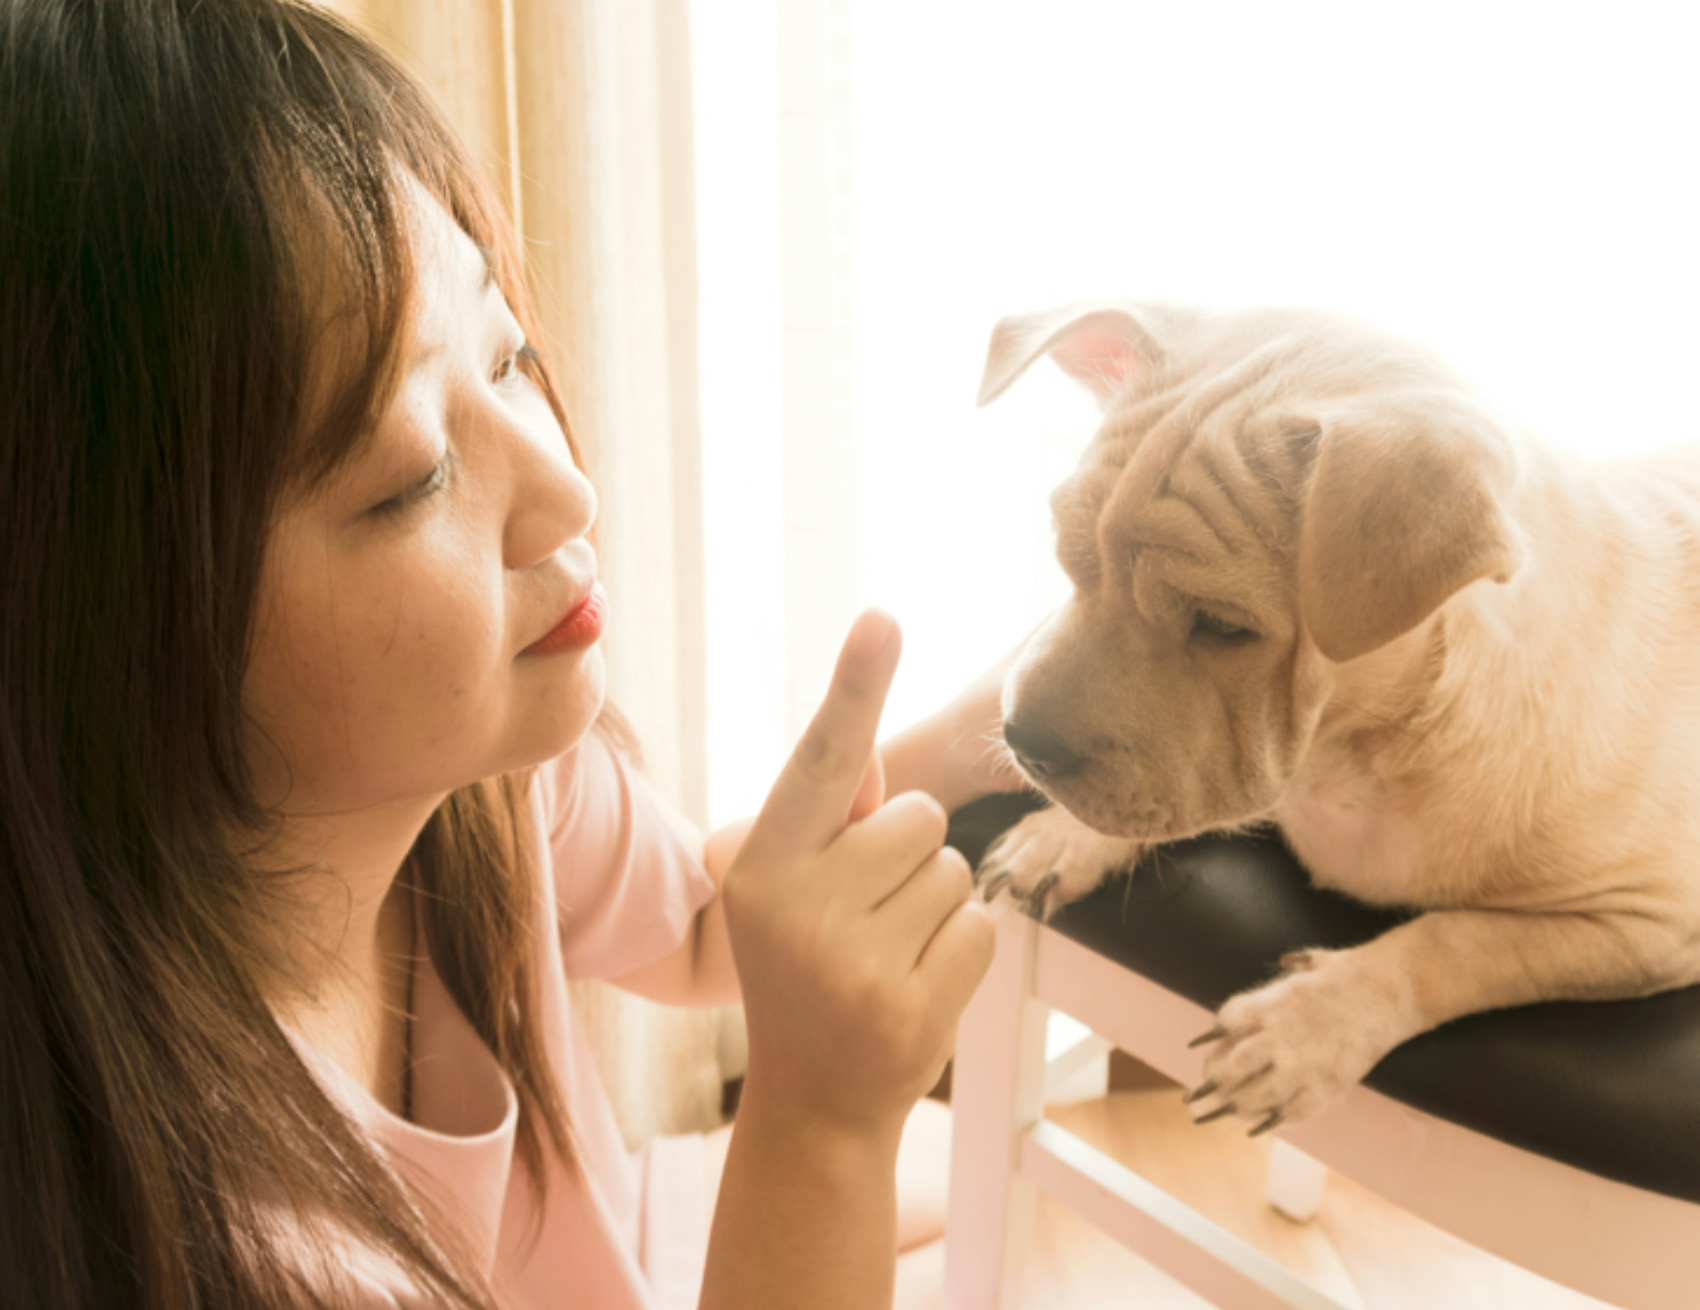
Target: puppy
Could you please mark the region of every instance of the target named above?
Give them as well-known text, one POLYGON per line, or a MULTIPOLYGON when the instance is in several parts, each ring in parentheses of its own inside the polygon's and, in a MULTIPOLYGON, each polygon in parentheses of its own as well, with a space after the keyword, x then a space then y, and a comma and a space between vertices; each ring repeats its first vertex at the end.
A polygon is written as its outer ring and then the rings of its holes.
POLYGON ((1074 475, 1052 494, 1059 557, 1074 596, 1030 641, 1004 685, 1005 739, 1021 770, 1057 804, 1009 831, 981 867, 981 886, 1024 898, 1040 913, 1081 895, 1155 843, 1273 820, 1316 883, 1368 902, 1427 911, 1361 947, 1290 956, 1282 976, 1221 1008, 1193 1114, 1234 1113, 1263 1129, 1314 1114, 1408 1038, 1466 1013, 1551 999, 1635 997, 1700 981, 1700 450, 1586 468, 1527 441, 1428 354, 1353 323, 1310 311, 1203 312, 1173 307, 1103 304, 1002 321, 993 336, 979 401, 989 403, 1043 354, 1098 394, 1105 417, 1074 475))

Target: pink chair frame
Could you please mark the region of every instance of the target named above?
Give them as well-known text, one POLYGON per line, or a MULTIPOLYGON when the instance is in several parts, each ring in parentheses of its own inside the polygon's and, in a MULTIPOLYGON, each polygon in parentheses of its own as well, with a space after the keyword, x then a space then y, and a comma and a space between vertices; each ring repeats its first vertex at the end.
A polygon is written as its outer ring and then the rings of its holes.
MULTIPOLYGON (((953 1077, 954 1140, 945 1255, 945 1310, 1019 1310, 1035 1189, 1043 1190, 1223 1310, 1339 1310, 1338 1304, 1279 1264, 1043 1116, 1046 1022, 1052 1009, 1071 1015, 1111 1042, 1183 1085, 1196 1085, 1203 1055, 1185 1044, 1215 1022, 1209 1012, 1006 906, 1000 913, 997 957, 959 1028, 953 1077)), ((1279 1130, 1270 1197, 1296 1219, 1313 1214, 1326 1168, 1337 1170, 1445 1231, 1567 1287, 1631 1310, 1691 1310, 1700 1305, 1700 1206, 1601 1178, 1438 1119, 1361 1086, 1333 1107, 1308 1122, 1279 1130)))

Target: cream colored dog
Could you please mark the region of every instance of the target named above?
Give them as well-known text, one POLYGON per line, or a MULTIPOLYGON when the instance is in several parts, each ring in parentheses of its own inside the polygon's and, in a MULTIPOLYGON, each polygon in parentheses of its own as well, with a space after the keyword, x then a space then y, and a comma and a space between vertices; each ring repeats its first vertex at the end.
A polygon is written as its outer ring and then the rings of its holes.
POLYGON ((1278 979, 1223 1006, 1194 1114, 1236 1113, 1263 1128, 1313 1114, 1404 1040, 1465 1013, 1549 999, 1632 997, 1700 981, 1700 451, 1585 468, 1523 440, 1427 353, 1321 313, 1283 310, 1211 314, 1169 307, 1101 305, 1002 321, 992 339, 980 400, 989 403, 1044 353, 1098 393, 1106 416, 1075 474, 1052 495, 1060 558, 1075 595, 1029 643, 1004 687, 1005 738, 1025 773, 1057 803, 1008 832, 981 868, 982 887, 1012 890, 1042 912, 1082 895, 1153 843, 1273 820, 1316 883, 1373 903, 1428 911, 1355 950, 1301 952, 1278 979))

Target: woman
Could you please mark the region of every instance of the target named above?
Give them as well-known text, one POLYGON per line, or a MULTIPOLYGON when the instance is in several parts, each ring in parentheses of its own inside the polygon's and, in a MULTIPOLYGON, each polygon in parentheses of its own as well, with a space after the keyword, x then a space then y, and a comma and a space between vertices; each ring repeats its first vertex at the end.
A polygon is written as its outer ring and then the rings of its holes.
POLYGON ((20 0, 0 17, 0 569, 0 1131, 9 1219, 0 1229, 0 1302, 27 1306, 518 1305, 640 1306, 694 1298, 700 1253, 677 1170, 625 1160, 565 999, 565 976, 596 973, 677 1000, 745 998, 751 1068, 707 1252, 702 1305, 879 1305, 890 1299, 895 1157, 909 1109, 940 1070, 959 1011, 989 960, 991 931, 943 837, 942 808, 990 785, 969 763, 995 715, 996 676, 880 754, 872 742, 899 645, 890 620, 865 615, 852 632, 825 704, 752 829, 711 841, 709 865, 619 755, 620 722, 604 709, 590 490, 534 333, 514 233, 434 106, 370 45, 318 10, 281 0, 20 0))

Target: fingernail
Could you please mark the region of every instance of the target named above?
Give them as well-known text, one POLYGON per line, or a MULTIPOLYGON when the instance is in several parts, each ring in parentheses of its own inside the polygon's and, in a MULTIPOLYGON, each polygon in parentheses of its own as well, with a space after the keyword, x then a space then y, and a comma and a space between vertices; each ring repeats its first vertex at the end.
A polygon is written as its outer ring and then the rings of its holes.
POLYGON ((859 657, 872 657, 883 653, 889 646, 897 634, 898 626, 892 617, 877 609, 869 609, 857 619, 850 645, 851 651, 859 657))

